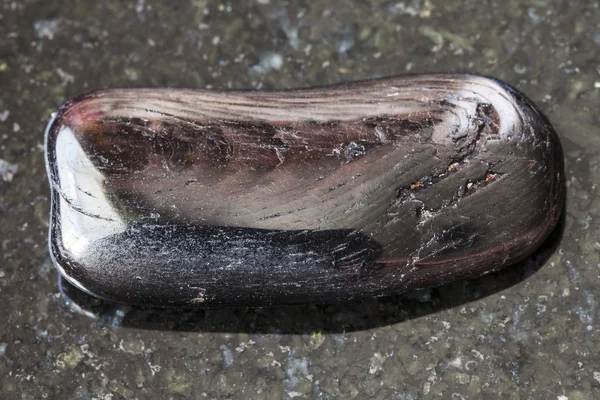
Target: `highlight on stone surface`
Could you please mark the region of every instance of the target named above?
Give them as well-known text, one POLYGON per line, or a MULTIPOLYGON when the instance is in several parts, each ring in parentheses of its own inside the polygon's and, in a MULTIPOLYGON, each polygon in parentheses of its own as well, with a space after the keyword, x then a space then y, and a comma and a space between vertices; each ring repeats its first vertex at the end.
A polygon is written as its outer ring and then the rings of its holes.
POLYGON ((94 295, 123 303, 162 306, 290 304, 305 302, 339 302, 367 296, 381 296, 480 275, 517 262, 532 253, 555 227, 563 207, 563 160, 559 139, 545 118, 529 100, 503 83, 483 77, 439 74, 382 79, 321 88, 266 92, 163 89, 111 89, 84 95, 64 105, 51 120, 46 131, 46 158, 52 193, 50 249, 56 267, 69 282, 94 295))

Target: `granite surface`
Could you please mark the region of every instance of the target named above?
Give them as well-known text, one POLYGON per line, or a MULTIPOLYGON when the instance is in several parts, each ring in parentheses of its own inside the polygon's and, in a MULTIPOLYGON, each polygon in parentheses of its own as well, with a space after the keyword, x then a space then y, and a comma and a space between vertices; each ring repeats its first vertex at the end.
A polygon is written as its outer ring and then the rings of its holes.
POLYGON ((600 337, 598 315, 600 260, 600 9, 599 1, 527 0, 486 0, 326 1, 162 2, 1 0, 0 13, 0 398, 5 399, 351 399, 542 399, 575 400, 600 398, 600 337), (559 133, 565 150, 567 181, 567 212, 560 228, 536 254, 519 265, 479 279, 397 297, 342 306, 176 311, 121 307, 92 299, 59 282, 47 252, 49 193, 43 158, 43 130, 52 112, 71 96, 102 87, 282 88, 324 84, 407 73, 444 71, 474 73, 499 78, 517 87, 540 105, 559 133))

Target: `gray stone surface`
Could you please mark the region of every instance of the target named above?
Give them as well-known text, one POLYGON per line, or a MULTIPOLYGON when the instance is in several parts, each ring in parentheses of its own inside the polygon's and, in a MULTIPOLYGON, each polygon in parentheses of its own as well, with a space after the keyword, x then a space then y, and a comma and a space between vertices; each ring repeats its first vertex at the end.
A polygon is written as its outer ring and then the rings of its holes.
POLYGON ((263 399, 344 398, 405 399, 543 399, 574 400, 600 398, 600 339, 597 296, 600 271, 600 7, 599 1, 525 0, 450 0, 277 2, 266 0, 238 2, 159 2, 3 0, 0 9, 0 399, 263 399), (394 298, 347 306, 308 306, 283 309, 237 309, 184 312, 124 308, 96 301, 71 291, 74 302, 61 295, 46 247, 49 193, 43 161, 43 129, 52 111, 71 97, 96 88, 154 86, 232 88, 280 88, 313 85, 407 73, 443 71, 468 72, 497 77, 519 88, 543 108, 559 133, 565 150, 568 193, 565 224, 534 257, 505 271, 476 280, 394 298))

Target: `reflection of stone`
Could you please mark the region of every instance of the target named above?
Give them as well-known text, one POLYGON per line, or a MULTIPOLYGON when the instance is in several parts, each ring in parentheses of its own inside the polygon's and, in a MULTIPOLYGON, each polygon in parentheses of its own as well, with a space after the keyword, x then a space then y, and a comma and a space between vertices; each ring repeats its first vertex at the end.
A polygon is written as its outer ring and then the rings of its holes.
POLYGON ((95 295, 126 303, 158 305, 258 304, 341 301, 362 296, 381 295, 477 275, 514 263, 531 253, 555 226, 563 204, 562 152, 557 137, 548 122, 528 100, 505 85, 489 79, 460 75, 424 75, 347 84, 335 87, 279 92, 220 92, 162 89, 108 90, 83 96, 65 105, 49 125, 46 138, 48 167, 53 195, 51 219, 51 250, 56 265, 68 281, 95 295))

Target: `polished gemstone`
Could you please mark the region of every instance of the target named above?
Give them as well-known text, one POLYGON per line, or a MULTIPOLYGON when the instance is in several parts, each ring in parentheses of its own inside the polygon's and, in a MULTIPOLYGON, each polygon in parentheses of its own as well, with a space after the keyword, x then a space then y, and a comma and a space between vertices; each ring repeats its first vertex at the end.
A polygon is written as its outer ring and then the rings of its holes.
POLYGON ((532 253, 554 228, 563 207, 563 162, 560 144, 554 130, 536 107, 522 95, 499 81, 467 75, 424 75, 359 82, 323 88, 268 92, 161 89, 112 89, 81 96, 63 106, 52 119, 46 133, 46 156, 52 192, 50 246, 55 265, 67 280, 91 294, 124 303, 175 306, 235 304, 249 305, 343 301, 365 296, 379 296, 480 275, 517 262, 532 253))

